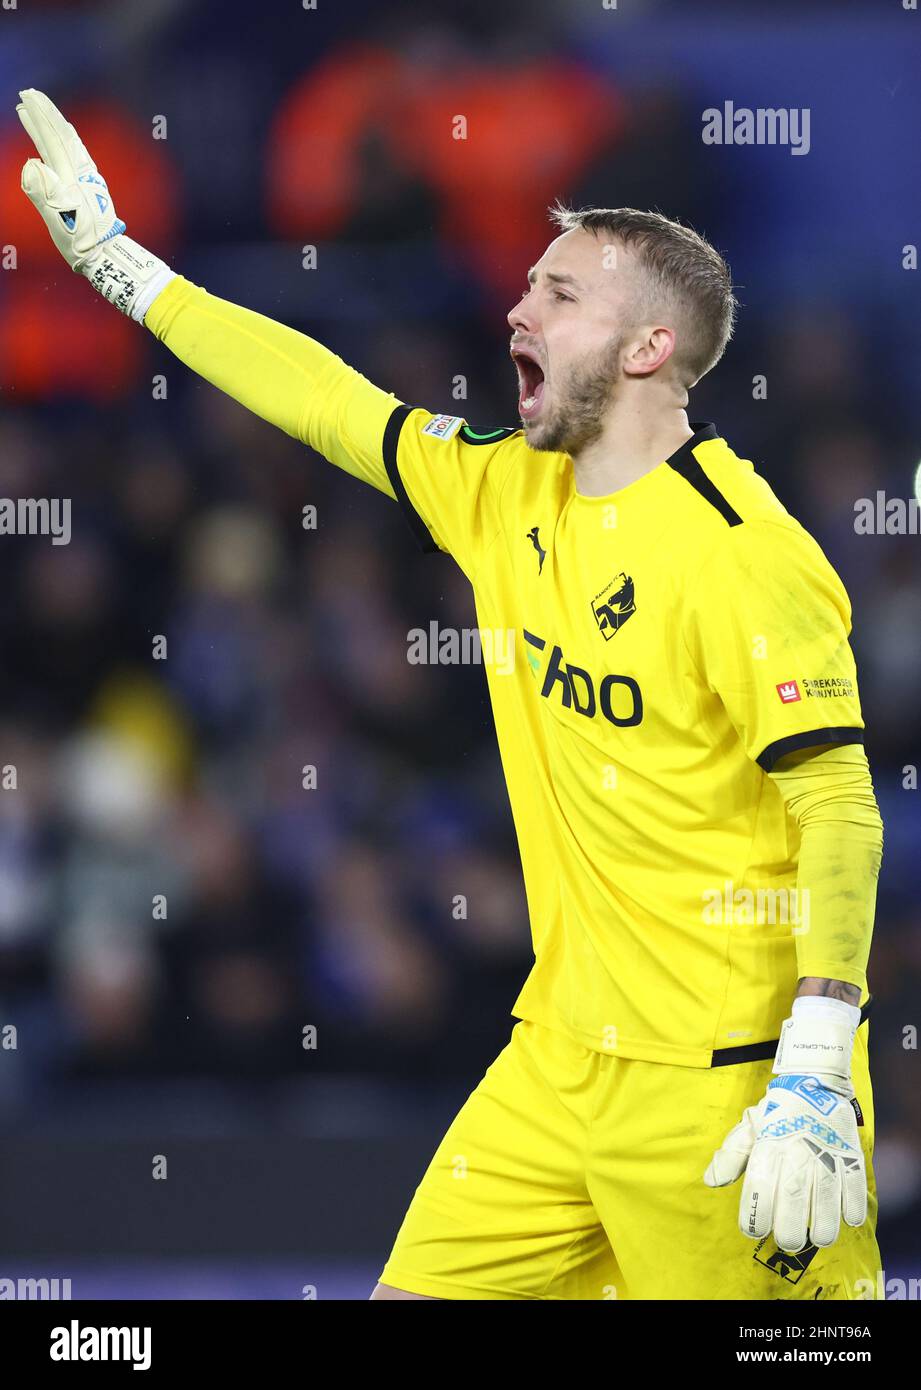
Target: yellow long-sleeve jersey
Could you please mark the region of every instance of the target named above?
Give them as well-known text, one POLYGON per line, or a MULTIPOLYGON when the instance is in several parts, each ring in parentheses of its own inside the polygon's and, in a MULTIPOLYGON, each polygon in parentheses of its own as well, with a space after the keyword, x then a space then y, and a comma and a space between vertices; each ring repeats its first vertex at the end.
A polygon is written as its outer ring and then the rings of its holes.
POLYGON ((846 591, 819 547, 712 425, 697 425, 692 439, 648 473, 606 498, 579 495, 567 455, 532 451, 518 428, 476 429, 460 418, 409 407, 372 384, 311 338, 224 301, 177 277, 152 304, 146 326, 195 371, 338 465, 398 501, 421 545, 452 554, 472 583, 481 631, 514 635, 515 662, 485 661, 496 727, 521 854, 536 961, 512 1012, 565 1033, 589 1048, 650 1061, 705 1066, 750 1054, 777 1037, 801 976, 845 979, 866 994, 866 971, 882 833, 865 757, 846 591))

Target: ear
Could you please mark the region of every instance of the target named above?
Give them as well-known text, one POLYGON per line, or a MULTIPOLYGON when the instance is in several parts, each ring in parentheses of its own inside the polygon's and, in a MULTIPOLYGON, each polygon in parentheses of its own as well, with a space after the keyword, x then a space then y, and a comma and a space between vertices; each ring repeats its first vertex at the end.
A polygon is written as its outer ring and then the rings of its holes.
POLYGON ((675 333, 673 329, 663 326, 657 326, 643 331, 643 336, 638 336, 629 343, 623 362, 623 370, 627 375, 640 377, 650 375, 659 369, 671 357, 675 347, 675 333))

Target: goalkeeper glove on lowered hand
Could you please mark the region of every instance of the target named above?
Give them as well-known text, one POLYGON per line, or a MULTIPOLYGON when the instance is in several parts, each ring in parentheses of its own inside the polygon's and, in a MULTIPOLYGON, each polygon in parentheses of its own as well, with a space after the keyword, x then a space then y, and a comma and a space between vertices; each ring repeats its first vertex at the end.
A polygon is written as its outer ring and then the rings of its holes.
POLYGON ((739 1209, 739 1225, 742 1233, 758 1240, 772 1233, 780 1250, 796 1254, 810 1242, 817 1247, 830 1246, 838 1237, 842 1215, 847 1226, 861 1226, 867 1215, 867 1181, 850 1073, 851 1054, 861 1011, 840 1001, 804 996, 794 1001, 792 1016, 784 1023, 773 1067, 776 1074, 760 1103, 748 1109, 714 1155, 703 1178, 708 1187, 724 1187, 745 1174, 739 1209))
POLYGON ((102 296, 135 321, 142 322, 148 308, 175 273, 163 262, 125 235, 126 224, 118 218, 106 183, 75 130, 45 94, 32 88, 21 92, 17 113, 41 158, 29 158, 22 170, 22 188, 43 218, 58 249, 73 270, 86 276, 102 296))

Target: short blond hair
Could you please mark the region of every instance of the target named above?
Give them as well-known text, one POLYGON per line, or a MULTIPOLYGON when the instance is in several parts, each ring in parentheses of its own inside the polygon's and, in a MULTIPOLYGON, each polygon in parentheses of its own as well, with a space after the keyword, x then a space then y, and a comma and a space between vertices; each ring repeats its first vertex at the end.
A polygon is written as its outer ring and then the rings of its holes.
POLYGON ((633 250, 645 275, 646 285, 642 299, 643 319, 671 305, 684 317, 684 332, 680 332, 673 360, 685 386, 692 386, 718 363, 733 333, 738 303, 734 293, 728 264, 715 248, 694 230, 659 213, 631 209, 569 208, 558 201, 549 211, 551 221, 563 232, 582 229, 633 250))

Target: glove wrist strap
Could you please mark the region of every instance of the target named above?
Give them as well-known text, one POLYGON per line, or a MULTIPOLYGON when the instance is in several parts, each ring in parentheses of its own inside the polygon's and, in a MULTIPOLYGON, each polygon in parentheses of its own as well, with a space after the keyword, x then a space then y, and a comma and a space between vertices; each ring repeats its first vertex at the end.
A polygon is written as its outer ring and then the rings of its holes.
POLYGON ((165 263, 124 234, 115 237, 79 268, 101 296, 135 321, 142 322, 153 300, 176 274, 165 263))
POLYGON ((774 1073, 781 1075, 797 1074, 818 1075, 850 1083, 850 1066, 856 1027, 847 1017, 815 1012, 788 1018, 783 1025, 773 1066, 774 1073))

